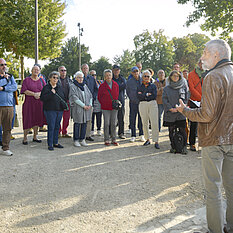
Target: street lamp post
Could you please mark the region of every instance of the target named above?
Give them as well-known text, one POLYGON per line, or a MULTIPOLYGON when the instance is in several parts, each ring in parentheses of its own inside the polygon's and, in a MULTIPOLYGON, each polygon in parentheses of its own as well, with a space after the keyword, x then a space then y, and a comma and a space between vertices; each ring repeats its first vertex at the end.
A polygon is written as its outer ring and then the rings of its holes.
POLYGON ((38 58, 39 56, 38 53, 39 55, 38 48, 38 0, 35 0, 35 64, 39 63, 38 62, 38 58))
POLYGON ((83 28, 81 28, 80 23, 78 23, 79 31, 79 70, 81 70, 81 44, 80 37, 82 36, 83 28))

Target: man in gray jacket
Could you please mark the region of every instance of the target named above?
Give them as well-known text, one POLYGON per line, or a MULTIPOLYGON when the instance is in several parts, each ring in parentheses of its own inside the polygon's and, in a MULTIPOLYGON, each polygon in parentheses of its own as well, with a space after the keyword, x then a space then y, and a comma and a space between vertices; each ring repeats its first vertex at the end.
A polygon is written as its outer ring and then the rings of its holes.
POLYGON ((223 40, 212 40, 207 43, 202 56, 201 59, 203 63, 203 69, 208 70, 203 82, 201 104, 200 108, 192 109, 186 108, 181 99, 177 110, 193 121, 199 122, 198 129, 199 145, 202 146, 202 161, 203 173, 206 191, 206 198, 207 218, 208 228, 211 233, 222 233, 224 232, 233 233, 233 109, 232 105, 233 101, 233 64, 230 60, 231 56, 231 50, 229 45, 223 40), (224 217, 222 203, 221 185, 223 183, 227 200, 226 221, 227 225, 224 229, 224 217))

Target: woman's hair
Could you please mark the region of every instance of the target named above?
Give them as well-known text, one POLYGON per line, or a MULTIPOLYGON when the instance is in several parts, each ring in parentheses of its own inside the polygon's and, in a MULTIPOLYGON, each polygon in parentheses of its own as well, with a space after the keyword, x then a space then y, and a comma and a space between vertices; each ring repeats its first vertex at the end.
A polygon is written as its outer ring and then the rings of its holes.
POLYGON ((143 77, 145 73, 146 75, 146 73, 150 75, 151 76, 152 76, 151 72, 149 70, 145 70, 142 72, 142 77, 143 77))
POLYGON ((178 74, 179 76, 179 81, 182 77, 180 73, 181 72, 176 71, 178 70, 174 70, 170 73, 169 78, 169 80, 172 81, 171 77, 175 74, 178 74))
POLYGON ((154 73, 153 69, 149 68, 148 69, 149 73, 150 71, 151 77, 155 74, 154 73))
POLYGON ((59 78, 60 76, 59 72, 55 71, 53 71, 49 74, 48 79, 49 80, 55 75, 57 75, 59 78))
POLYGON ((77 71, 74 75, 74 79, 79 76, 80 77, 84 77, 84 75, 82 71, 77 71))
POLYGON ((112 70, 110 69, 105 69, 103 73, 103 76, 104 78, 106 73, 111 73, 112 76, 112 70))
POLYGON ((35 67, 39 68, 39 70, 41 70, 39 66, 35 64, 32 68, 31 71, 32 72, 35 67))

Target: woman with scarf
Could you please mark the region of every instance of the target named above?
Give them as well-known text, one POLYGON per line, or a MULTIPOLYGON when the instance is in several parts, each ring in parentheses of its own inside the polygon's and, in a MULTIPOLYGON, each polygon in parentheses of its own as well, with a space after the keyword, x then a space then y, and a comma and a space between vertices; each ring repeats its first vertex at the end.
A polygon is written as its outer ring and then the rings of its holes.
POLYGON ((71 109, 71 118, 73 119, 74 123, 73 134, 74 146, 78 147, 83 146, 88 146, 88 145, 85 140, 87 121, 91 121, 92 105, 92 94, 88 88, 86 84, 85 85, 83 81, 84 77, 84 74, 80 71, 79 71, 75 73, 74 78, 75 79, 71 85, 70 86, 69 100, 71 109))
POLYGON ((187 104, 188 98, 188 90, 187 85, 185 80, 178 71, 174 70, 170 74, 168 78, 169 84, 163 89, 162 102, 163 100, 164 110, 164 116, 163 121, 164 119, 163 126, 170 128, 169 129, 169 138, 171 143, 171 147, 170 151, 171 153, 175 153, 175 147, 173 138, 173 134, 175 129, 178 128, 184 139, 184 147, 181 153, 183 154, 187 154, 187 136, 185 130, 186 123, 186 119, 181 113, 176 110, 176 104, 179 105, 179 99, 182 99, 185 104, 187 104))
POLYGON ((146 146, 150 144, 149 125, 149 120, 151 123, 152 135, 152 139, 155 143, 155 147, 156 149, 160 149, 158 142, 159 131, 158 126, 158 108, 156 100, 157 94, 157 90, 156 85, 150 82, 151 78, 151 74, 149 70, 145 70, 142 74, 142 84, 138 87, 137 91, 137 95, 140 102, 139 105, 139 112, 142 120, 143 130, 146 141, 143 145, 146 146))

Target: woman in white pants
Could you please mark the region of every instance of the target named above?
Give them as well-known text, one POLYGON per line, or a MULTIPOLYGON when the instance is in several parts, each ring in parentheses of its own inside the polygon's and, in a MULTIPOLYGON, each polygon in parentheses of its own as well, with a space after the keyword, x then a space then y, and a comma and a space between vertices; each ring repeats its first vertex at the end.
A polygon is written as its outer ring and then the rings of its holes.
POLYGON ((151 74, 149 70, 145 70, 142 74, 142 81, 143 79, 141 86, 138 88, 137 93, 138 97, 140 101, 139 106, 139 111, 141 116, 143 128, 143 130, 146 141, 143 145, 146 146, 150 144, 149 125, 149 120, 151 123, 152 135, 152 139, 155 143, 155 147, 156 149, 160 149, 158 142, 159 131, 158 126, 158 108, 156 100, 157 94, 157 90, 156 85, 150 82, 151 74))

